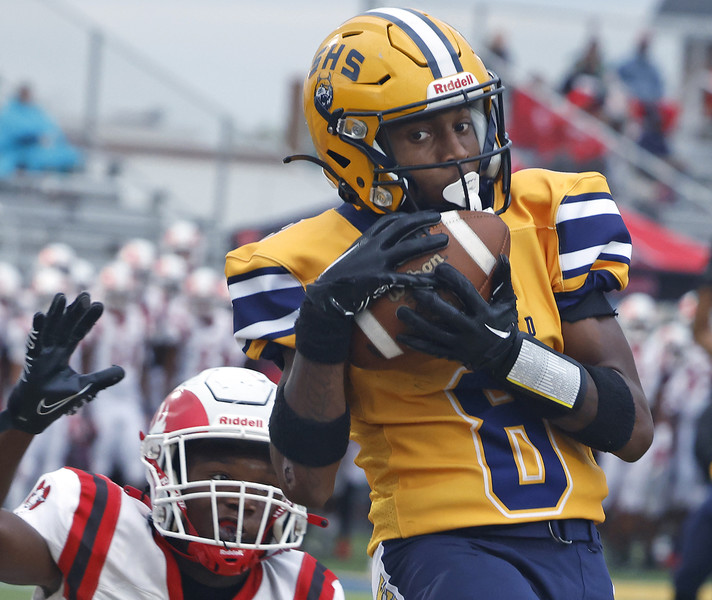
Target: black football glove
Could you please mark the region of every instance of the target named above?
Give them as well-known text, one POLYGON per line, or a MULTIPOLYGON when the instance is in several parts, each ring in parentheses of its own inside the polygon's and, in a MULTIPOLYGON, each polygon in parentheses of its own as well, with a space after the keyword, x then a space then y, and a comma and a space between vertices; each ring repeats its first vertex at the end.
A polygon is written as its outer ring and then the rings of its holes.
POLYGON ((447 234, 418 235, 440 221, 440 213, 433 210, 413 213, 395 213, 381 217, 345 252, 320 275, 316 281, 306 287, 306 296, 309 301, 322 310, 329 312, 335 311, 344 316, 352 316, 363 310, 372 301, 394 287, 416 286, 423 285, 423 280, 417 277, 396 272, 396 267, 409 259, 447 246, 448 240, 447 234))
POLYGON ((83 404, 93 399, 98 392, 120 381, 124 375, 124 370, 117 365, 91 374, 77 374, 68 364, 70 357, 78 344, 91 329, 103 312, 103 305, 98 302, 92 303, 88 293, 82 292, 69 307, 63 294, 56 294, 46 315, 39 312, 34 315, 32 329, 28 336, 23 373, 11 392, 6 409, 0 413, 0 430, 15 429, 34 434, 40 433, 62 415, 76 411, 83 404))
POLYGON ((419 351, 443 358, 459 361, 471 370, 485 369, 509 388, 537 401, 532 406, 545 418, 564 416, 577 411, 583 403, 587 388, 587 377, 583 365, 547 346, 529 334, 519 330, 516 297, 512 287, 510 263, 506 255, 500 255, 492 281, 493 291, 489 302, 485 301, 465 276, 446 262, 438 266, 433 275, 438 287, 454 293, 464 306, 461 311, 442 299, 434 290, 416 289, 413 294, 425 316, 405 306, 398 308, 397 315, 410 329, 411 333, 398 335, 398 340, 419 351))
POLYGON ((305 298, 300 308, 299 316, 295 324, 296 348, 304 356, 315 362, 333 364, 344 362, 348 357, 354 315, 365 309, 369 303, 391 289, 398 287, 428 285, 433 283, 417 276, 397 272, 396 267, 410 259, 446 246, 448 242, 447 234, 424 235, 430 226, 440 222, 440 213, 433 211, 412 213, 395 213, 381 217, 345 252, 312 283, 307 285, 305 298))
POLYGON ((512 287, 509 260, 504 254, 498 260, 492 283, 493 291, 489 303, 483 299, 468 279, 448 263, 439 264, 432 275, 436 287, 452 291, 463 304, 462 310, 443 300, 434 289, 415 289, 413 295, 422 314, 406 306, 399 307, 396 316, 410 328, 410 333, 398 335, 398 340, 420 352, 460 362, 472 370, 485 369, 496 371, 506 361, 518 337, 516 298, 512 287))

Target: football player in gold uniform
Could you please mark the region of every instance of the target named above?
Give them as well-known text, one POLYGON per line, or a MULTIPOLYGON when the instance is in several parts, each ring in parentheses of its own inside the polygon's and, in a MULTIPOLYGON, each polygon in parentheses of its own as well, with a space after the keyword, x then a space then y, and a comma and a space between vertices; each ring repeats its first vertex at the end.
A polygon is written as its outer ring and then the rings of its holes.
POLYGON ((344 23, 320 44, 304 86, 304 110, 318 157, 299 156, 317 163, 336 187, 345 204, 228 253, 226 271, 234 309, 234 335, 250 358, 272 358, 284 371, 271 424, 273 458, 283 490, 296 502, 318 506, 331 496, 335 474, 350 435, 362 447, 357 459, 371 486, 373 598, 492 598, 613 599, 613 592, 595 524, 605 518, 600 504, 608 488, 592 451, 613 452, 628 462, 640 458, 652 442, 652 421, 629 348, 605 294, 627 286, 631 240, 602 175, 561 173, 532 169, 511 174, 510 143, 505 131, 501 86, 455 29, 430 15, 412 9, 373 9, 344 23), (511 253, 496 260, 495 289, 488 304, 454 268, 441 264, 430 274, 397 274, 397 264, 446 245, 446 235, 417 235, 450 210, 489 210, 498 213, 511 230, 511 253), (397 315, 409 328, 399 341, 418 351, 406 368, 359 369, 348 361, 352 329, 370 302, 388 289, 409 287, 419 303, 416 310, 400 308, 397 315), (464 307, 457 311, 438 297, 436 288, 453 291, 464 307))

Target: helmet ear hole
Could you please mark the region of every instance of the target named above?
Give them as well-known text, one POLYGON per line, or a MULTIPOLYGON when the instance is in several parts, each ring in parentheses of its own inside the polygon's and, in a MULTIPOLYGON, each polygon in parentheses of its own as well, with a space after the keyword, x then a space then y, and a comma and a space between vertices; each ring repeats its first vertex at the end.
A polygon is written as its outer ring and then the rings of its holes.
POLYGON ((328 150, 327 153, 341 168, 347 168, 351 162, 348 158, 332 150, 328 150))

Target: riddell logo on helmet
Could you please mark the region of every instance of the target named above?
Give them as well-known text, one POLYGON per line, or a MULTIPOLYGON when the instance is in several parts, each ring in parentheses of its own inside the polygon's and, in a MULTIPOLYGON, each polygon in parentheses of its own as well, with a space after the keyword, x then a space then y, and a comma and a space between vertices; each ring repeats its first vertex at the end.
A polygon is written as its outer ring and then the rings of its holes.
POLYGON ((471 73, 463 72, 455 75, 436 80, 428 84, 427 97, 431 98, 450 93, 476 85, 477 81, 471 73))
POLYGON ((263 419, 257 419, 245 417, 234 416, 220 416, 218 420, 218 424, 223 425, 241 426, 250 427, 264 428, 265 426, 263 419))

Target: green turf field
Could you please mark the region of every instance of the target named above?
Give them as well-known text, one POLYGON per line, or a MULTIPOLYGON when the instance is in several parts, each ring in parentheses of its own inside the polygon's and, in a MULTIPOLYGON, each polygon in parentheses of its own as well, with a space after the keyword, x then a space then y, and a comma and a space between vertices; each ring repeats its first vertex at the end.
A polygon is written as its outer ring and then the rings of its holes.
MULTIPOLYGON (((359 531, 354 537, 353 556, 347 560, 339 560, 331 556, 332 541, 325 530, 316 530, 306 541, 304 549, 316 556, 341 579, 346 592, 346 600, 370 600, 370 580, 369 576, 370 562, 365 552, 365 548, 367 536, 359 531)), ((670 572, 666 571, 620 570, 612 570, 613 578, 616 590, 616 600, 673 600, 670 572)), ((8 586, 0 583, 0 600, 32 600, 32 588, 8 586)), ((699 600, 712 600, 712 581, 700 593, 699 600)))
MULTIPOLYGON (((615 578, 616 590, 616 600, 672 600, 673 596, 669 581, 663 574, 644 574, 633 576, 622 576, 615 578)), ((30 600, 32 596, 32 588, 8 586, 0 584, 0 600, 30 600)), ((346 589, 346 600, 371 600, 370 592, 354 591, 346 589)), ((712 600, 712 585, 707 585, 700 596, 699 600, 712 600)))

